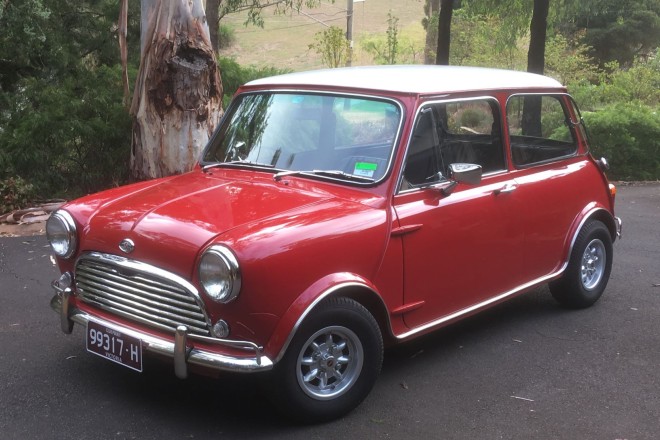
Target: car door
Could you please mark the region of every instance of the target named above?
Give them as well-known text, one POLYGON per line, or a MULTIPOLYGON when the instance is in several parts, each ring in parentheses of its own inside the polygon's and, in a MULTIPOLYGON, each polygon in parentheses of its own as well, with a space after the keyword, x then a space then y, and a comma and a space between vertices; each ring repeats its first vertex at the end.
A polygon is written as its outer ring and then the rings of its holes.
POLYGON ((401 236, 404 256, 404 308, 409 311, 404 314, 404 322, 411 328, 421 326, 469 312, 474 306, 491 301, 495 297, 519 285, 524 276, 520 271, 523 234, 518 214, 519 206, 515 195, 516 184, 507 171, 502 147, 499 108, 496 101, 486 98, 469 100, 431 103, 420 108, 408 147, 400 185, 393 203, 399 224, 392 234, 401 236), (448 193, 452 185, 447 176, 449 163, 470 162, 480 164, 486 170, 479 185, 458 184, 448 193), (464 118, 459 121, 453 120, 469 111, 473 113, 473 121, 481 121, 476 128, 467 126, 464 118))
POLYGON ((578 155, 578 136, 576 123, 571 123, 572 118, 565 95, 528 94, 511 96, 507 103, 507 121, 514 169, 513 174, 517 187, 517 197, 525 208, 521 213, 524 219, 525 236, 524 253, 525 272, 532 281, 556 272, 564 263, 566 256, 566 244, 571 226, 579 215, 592 200, 588 199, 598 190, 587 186, 592 182, 598 182, 598 177, 590 175, 594 170, 587 166, 587 158, 578 155))

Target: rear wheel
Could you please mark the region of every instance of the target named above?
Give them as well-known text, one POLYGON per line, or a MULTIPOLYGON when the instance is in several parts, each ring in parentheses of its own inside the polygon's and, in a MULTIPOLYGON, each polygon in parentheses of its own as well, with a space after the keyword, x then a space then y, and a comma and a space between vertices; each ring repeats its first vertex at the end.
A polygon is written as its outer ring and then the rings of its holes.
POLYGON ((293 339, 284 357, 274 368, 267 384, 271 398, 280 412, 292 419, 308 423, 330 420, 341 416, 358 406, 371 390, 380 371, 383 355, 383 345, 381 333, 375 319, 362 305, 348 298, 339 297, 326 300, 317 307, 303 323, 293 339))
POLYGON ((583 308, 591 306, 600 298, 608 282, 612 265, 612 239, 608 228, 600 221, 593 220, 586 223, 578 234, 565 274, 558 280, 550 283, 550 289, 553 296, 561 305, 570 308, 583 308))

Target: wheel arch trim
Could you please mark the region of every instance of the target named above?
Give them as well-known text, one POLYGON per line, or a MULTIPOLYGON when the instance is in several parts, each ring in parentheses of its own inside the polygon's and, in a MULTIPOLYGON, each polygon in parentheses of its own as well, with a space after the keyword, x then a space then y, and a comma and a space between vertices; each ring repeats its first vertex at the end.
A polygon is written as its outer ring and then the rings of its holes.
POLYGON ((287 311, 267 345, 271 344, 278 335, 287 334, 286 339, 277 352, 277 356, 273 356, 273 364, 277 364, 283 357, 297 332, 305 320, 320 303, 326 299, 335 296, 342 296, 353 299, 367 309, 372 315, 376 321, 384 338, 393 336, 393 332, 386 305, 374 286, 366 280, 351 274, 350 280, 346 279, 323 289, 319 294, 310 297, 308 294, 314 285, 294 301, 287 311), (293 325, 286 323, 294 320, 293 325), (288 315, 291 319, 285 319, 288 315), (294 315, 298 316, 296 320, 294 315))
POLYGON ((578 236, 585 224, 590 220, 598 220, 605 224, 610 233, 613 243, 619 234, 620 229, 617 225, 617 220, 607 209, 594 203, 588 205, 585 208, 582 215, 578 217, 579 221, 574 223, 574 227, 572 228, 570 244, 565 255, 565 259, 560 271, 563 272, 568 265, 578 236))

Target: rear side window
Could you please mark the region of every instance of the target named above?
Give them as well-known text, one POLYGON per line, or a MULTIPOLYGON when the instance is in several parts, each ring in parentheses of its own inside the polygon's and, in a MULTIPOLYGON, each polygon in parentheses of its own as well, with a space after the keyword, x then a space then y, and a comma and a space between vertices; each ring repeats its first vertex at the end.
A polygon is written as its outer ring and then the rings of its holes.
POLYGON ((507 104, 507 120, 509 131, 513 162, 516 167, 523 167, 554 160, 575 154, 577 150, 577 143, 574 131, 574 125, 565 106, 562 96, 546 95, 517 95, 510 98, 507 104))

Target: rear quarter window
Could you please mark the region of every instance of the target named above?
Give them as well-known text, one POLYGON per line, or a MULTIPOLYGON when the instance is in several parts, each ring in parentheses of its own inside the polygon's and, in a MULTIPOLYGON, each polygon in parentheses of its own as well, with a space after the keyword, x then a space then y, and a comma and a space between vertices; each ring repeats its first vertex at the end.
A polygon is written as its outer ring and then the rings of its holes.
POLYGON ((511 97, 507 103, 507 121, 509 132, 513 163, 518 167, 524 167, 555 160, 576 154, 577 150, 577 142, 574 130, 563 96, 547 95, 516 95, 511 97))

